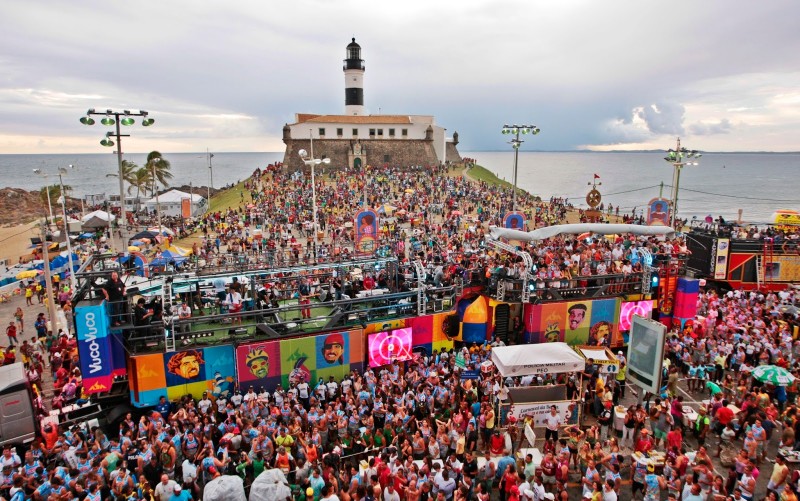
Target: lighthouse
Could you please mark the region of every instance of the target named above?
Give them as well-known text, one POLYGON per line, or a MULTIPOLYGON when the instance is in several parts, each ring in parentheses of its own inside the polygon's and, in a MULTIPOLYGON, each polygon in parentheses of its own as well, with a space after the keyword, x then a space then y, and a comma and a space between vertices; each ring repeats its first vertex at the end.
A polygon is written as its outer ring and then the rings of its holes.
POLYGON ((361 47, 356 42, 353 37, 351 43, 346 46, 346 58, 343 63, 343 70, 345 78, 345 115, 354 116, 364 115, 363 84, 363 78, 365 70, 364 61, 361 57, 361 47))

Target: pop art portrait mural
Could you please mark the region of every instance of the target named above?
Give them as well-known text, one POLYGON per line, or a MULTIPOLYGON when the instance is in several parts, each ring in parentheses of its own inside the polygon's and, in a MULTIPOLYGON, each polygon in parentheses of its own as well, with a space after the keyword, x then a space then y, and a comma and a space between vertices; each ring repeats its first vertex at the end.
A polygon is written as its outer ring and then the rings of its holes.
POLYGON ((237 374, 241 387, 245 388, 252 386, 256 389, 262 387, 272 390, 281 380, 281 368, 279 342, 272 341, 238 346, 236 350, 237 374))
POLYGON ((531 343, 563 341, 572 346, 582 345, 603 346, 614 346, 619 345, 617 322, 619 307, 619 301, 615 298, 608 299, 540 304, 527 304, 524 308, 525 337, 527 342, 531 343))
POLYGON ((313 385, 321 377, 327 381, 330 375, 341 378, 353 369, 361 370, 363 366, 363 336, 361 330, 354 330, 309 337, 240 345, 236 351, 236 364, 240 386, 251 385, 257 388, 262 386, 272 392, 279 384, 287 388, 292 383, 308 382, 313 385))
POLYGON ((223 395, 232 392, 236 371, 233 346, 225 345, 184 351, 129 357, 129 370, 131 390, 131 402, 137 406, 148 406, 155 405, 161 396, 165 396, 170 400, 175 400, 187 394, 199 399, 206 391, 223 395))

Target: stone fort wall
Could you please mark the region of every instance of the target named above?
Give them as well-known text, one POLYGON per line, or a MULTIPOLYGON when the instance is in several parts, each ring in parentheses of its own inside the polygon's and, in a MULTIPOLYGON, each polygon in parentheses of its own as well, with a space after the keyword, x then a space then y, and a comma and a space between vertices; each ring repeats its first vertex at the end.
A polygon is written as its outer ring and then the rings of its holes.
MULTIPOLYGON (((380 165, 386 163, 393 165, 436 165, 438 161, 433 145, 433 141, 425 140, 390 140, 364 139, 359 142, 367 165, 380 165)), ((326 157, 331 159, 330 168, 352 167, 348 162, 348 156, 354 142, 349 139, 314 139, 313 144, 315 158, 321 158, 326 157)), ((303 148, 310 153, 310 139, 285 139, 286 147, 283 163, 284 168, 291 172, 305 168, 298 153, 303 148)), ((454 143, 446 143, 446 160, 459 162, 461 158, 454 143)))

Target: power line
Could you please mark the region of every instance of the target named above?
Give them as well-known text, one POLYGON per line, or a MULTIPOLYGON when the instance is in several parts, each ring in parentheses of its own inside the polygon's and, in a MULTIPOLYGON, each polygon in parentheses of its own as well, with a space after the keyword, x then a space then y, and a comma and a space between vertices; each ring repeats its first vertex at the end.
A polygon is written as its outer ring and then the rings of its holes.
MULTIPOLYGON (((685 191, 697 193, 714 196, 730 198, 753 200, 763 201, 768 202, 790 202, 795 203, 800 202, 800 200, 796 199, 769 199, 736 195, 714 193, 686 188, 680 188, 681 191, 685 191)), ((672 185, 665 185, 663 186, 672 188, 672 185)))

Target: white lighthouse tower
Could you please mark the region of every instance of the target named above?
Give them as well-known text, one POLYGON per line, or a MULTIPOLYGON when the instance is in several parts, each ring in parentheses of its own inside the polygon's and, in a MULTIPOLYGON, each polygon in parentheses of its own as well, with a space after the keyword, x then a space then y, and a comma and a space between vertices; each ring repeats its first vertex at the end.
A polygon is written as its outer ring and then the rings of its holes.
POLYGON ((363 82, 363 78, 365 70, 364 62, 361 58, 361 46, 355 42, 355 38, 352 38, 352 42, 346 46, 346 53, 347 57, 343 63, 343 68, 345 79, 345 115, 354 116, 364 115, 363 82))

